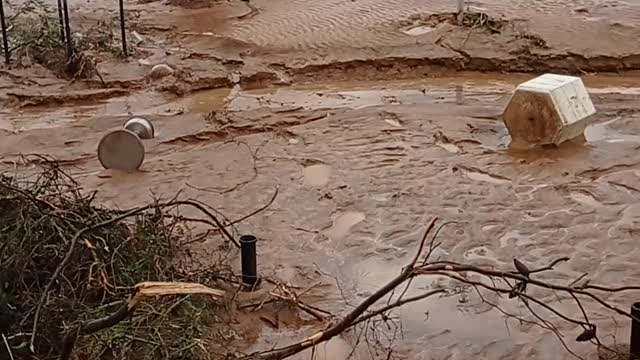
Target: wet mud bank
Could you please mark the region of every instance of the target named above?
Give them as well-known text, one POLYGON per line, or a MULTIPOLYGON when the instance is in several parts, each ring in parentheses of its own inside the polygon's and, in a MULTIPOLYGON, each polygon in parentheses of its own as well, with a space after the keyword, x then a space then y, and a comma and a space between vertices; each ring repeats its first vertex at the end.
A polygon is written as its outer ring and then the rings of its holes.
POLYGON ((591 73, 620 75, 627 72, 640 70, 640 55, 632 55, 622 58, 602 56, 594 58, 588 58, 578 55, 554 55, 546 57, 533 56, 508 59, 470 58, 396 58, 352 60, 299 67, 290 67, 279 64, 272 64, 263 70, 244 76, 240 70, 237 81, 233 81, 228 75, 202 74, 192 72, 151 83, 144 79, 110 82, 104 87, 95 82, 87 82, 85 89, 75 90, 61 89, 53 92, 35 91, 31 88, 22 90, 16 89, 6 92, 1 98, 3 104, 9 106, 27 107, 55 105, 80 105, 121 96, 150 89, 163 93, 179 96, 212 89, 231 89, 236 83, 244 89, 259 89, 288 86, 294 84, 307 84, 322 81, 326 83, 338 81, 388 81, 445 78, 458 75, 473 76, 473 71, 486 76, 492 73, 499 74, 510 73, 517 76, 542 74, 548 72, 581 76, 591 73))
POLYGON ((528 75, 533 76, 547 72, 580 76, 594 73, 619 75, 629 72, 640 70, 640 55, 632 55, 621 58, 602 56, 591 58, 575 55, 530 56, 509 59, 487 58, 389 58, 339 61, 330 63, 297 67, 291 67, 280 64, 271 64, 263 70, 255 71, 245 75, 240 70, 235 81, 226 74, 214 74, 182 71, 179 75, 170 77, 156 82, 151 82, 143 78, 126 81, 113 81, 103 84, 93 81, 85 82, 82 88, 74 90, 65 87, 51 91, 34 90, 32 86, 26 88, 11 89, 0 96, 0 100, 5 106, 32 107, 54 105, 80 105, 123 96, 148 89, 172 95, 180 96, 212 89, 230 89, 236 84, 245 89, 261 89, 313 83, 320 81, 327 83, 338 81, 388 81, 445 78, 462 74, 467 77, 473 77, 474 72, 480 74, 484 77, 493 73, 497 75, 510 73, 516 76, 528 75))
POLYGON ((113 87, 131 90, 139 90, 149 87, 159 91, 180 96, 204 90, 230 88, 237 84, 244 89, 253 89, 279 87, 322 81, 327 83, 335 81, 385 81, 426 79, 439 77, 443 78, 475 72, 485 75, 492 73, 504 73, 537 75, 548 72, 580 76, 588 74, 621 74, 627 72, 640 70, 640 54, 621 57, 605 56, 588 57, 578 54, 530 55, 509 58, 487 58, 470 56, 428 58, 395 57, 355 59, 299 66, 277 63, 273 63, 257 68, 253 64, 247 67, 241 66, 236 72, 237 78, 233 79, 227 74, 212 74, 195 70, 183 71, 177 76, 168 78, 158 82, 133 81, 128 83, 110 83, 113 87))
POLYGON ((512 59, 463 57, 453 58, 396 58, 357 60, 318 65, 311 65, 299 68, 293 68, 281 67, 297 82, 306 82, 320 79, 337 80, 349 79, 354 80, 379 80, 412 79, 419 77, 439 77, 450 76, 454 73, 464 71, 507 73, 523 73, 538 74, 546 72, 552 72, 561 74, 580 75, 587 73, 620 73, 626 71, 640 70, 640 55, 632 55, 620 58, 605 56, 590 58, 576 54, 566 55, 533 56, 510 58, 512 59))
MULTIPOLYGON (((395 24, 399 31, 412 37, 413 43, 400 44, 379 49, 346 48, 340 56, 333 51, 320 49, 316 50, 312 59, 306 59, 289 54, 295 60, 272 63, 269 68, 283 71, 295 81, 330 79, 386 80, 404 78, 447 76, 460 71, 522 73, 538 73, 551 72, 578 75, 590 73, 618 73, 640 69, 640 49, 631 48, 620 51, 602 49, 590 40, 581 38, 576 41, 574 47, 567 43, 567 37, 571 37, 571 31, 559 34, 547 34, 532 27, 528 20, 493 17, 481 12, 467 12, 460 20, 455 13, 443 13, 414 16, 395 24)), ((635 28, 626 28, 617 34, 636 34, 635 28)))
MULTIPOLYGON (((179 96, 203 90, 233 87, 238 84, 244 89, 268 88, 303 83, 370 80, 383 81, 454 76, 460 72, 538 74, 548 72, 577 75, 611 73, 617 74, 640 69, 640 45, 627 40, 640 37, 640 31, 634 26, 619 22, 608 22, 599 18, 573 18, 561 26, 554 22, 559 16, 541 19, 538 14, 527 20, 479 11, 469 11, 460 20, 451 12, 423 13, 424 3, 411 11, 389 9, 363 17, 358 24, 343 23, 343 14, 300 0, 293 2, 290 16, 281 14, 276 9, 282 5, 258 2, 249 9, 244 2, 214 2, 207 8, 183 9, 155 3, 149 9, 139 6, 131 10, 140 14, 129 23, 144 38, 134 56, 122 61, 110 60, 99 63, 96 68, 100 76, 67 84, 60 79, 56 80, 49 74, 47 79, 31 81, 28 69, 5 69, 0 76, 0 97, 6 105, 24 106, 80 103, 91 98, 100 99, 148 89, 179 96), (158 64, 168 64, 174 73, 157 79, 150 78, 151 69, 158 64), (309 24, 293 17, 304 4, 316 16, 308 18, 309 24), (599 34, 607 33, 611 39, 605 42, 599 34), (352 33, 354 38, 345 43, 345 36, 352 33), (251 9, 253 16, 243 17, 251 9), (282 23, 270 23, 277 18, 282 23), (289 25, 291 32, 283 31, 289 25), (272 31, 273 37, 264 36, 272 31)), ((339 5, 359 13, 374 6, 375 0, 366 0, 365 4, 339 5)), ((310 16, 300 10, 303 18, 310 16)), ((397 4, 402 8, 412 4, 397 4)))

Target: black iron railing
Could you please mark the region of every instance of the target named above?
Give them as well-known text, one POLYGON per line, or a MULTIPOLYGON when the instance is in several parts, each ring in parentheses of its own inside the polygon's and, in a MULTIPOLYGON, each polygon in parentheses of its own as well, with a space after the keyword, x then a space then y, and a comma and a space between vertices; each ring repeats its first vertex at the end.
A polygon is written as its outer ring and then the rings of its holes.
MULTIPOLYGON (((61 41, 66 45, 67 55, 70 59, 74 53, 73 43, 71 35, 71 28, 69 18, 69 10, 67 0, 57 0, 57 7, 60 26, 61 41)), ((10 64, 10 55, 9 42, 7 32, 7 26, 4 8, 4 0, 0 0, 0 21, 3 51, 6 64, 10 64)), ((122 44, 122 49, 124 56, 128 56, 126 37, 126 30, 124 8, 124 0, 119 0, 119 13, 122 44)))
POLYGON ((7 29, 5 16, 4 9, 4 5, 3 0, 0 0, 0 20, 1 30, 3 42, 3 50, 6 64, 9 64, 10 60, 10 55, 8 46, 7 29))

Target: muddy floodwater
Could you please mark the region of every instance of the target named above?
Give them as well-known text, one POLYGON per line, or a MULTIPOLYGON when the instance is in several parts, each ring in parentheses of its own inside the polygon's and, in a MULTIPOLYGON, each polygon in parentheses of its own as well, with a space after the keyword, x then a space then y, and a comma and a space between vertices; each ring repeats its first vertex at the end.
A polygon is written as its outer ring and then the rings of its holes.
MULTIPOLYGON (((371 294, 378 286, 397 274, 412 255, 426 220, 431 216, 457 222, 441 233, 443 244, 437 256, 498 268, 510 267, 513 256, 539 267, 559 256, 572 256, 570 261, 545 277, 568 282, 587 271, 595 283, 618 283, 640 276, 640 268, 634 264, 639 251, 634 240, 638 218, 639 177, 637 89, 623 87, 628 78, 586 78, 599 113, 586 132, 586 142, 531 152, 509 151, 509 134, 498 117, 519 77, 485 75, 475 79, 468 76, 406 83, 339 83, 313 88, 309 86, 238 92, 229 104, 229 124, 215 125, 204 121, 206 113, 219 107, 229 91, 216 90, 167 101, 158 94, 146 93, 82 107, 57 108, 54 118, 39 112, 5 115, 15 134, 5 136, 1 146, 3 154, 42 150, 63 160, 88 189, 98 189, 103 202, 124 208, 148 202, 154 194, 174 194, 178 190, 215 206, 229 217, 237 217, 267 202, 277 188, 280 192, 272 207, 241 225, 241 231, 259 235, 260 270, 295 283, 318 281, 318 269, 341 280, 341 293, 330 282, 320 290, 319 305, 340 313, 344 309, 343 294, 351 304, 371 294), (101 169, 94 153, 100 136, 126 119, 126 110, 153 120, 159 136, 146 143, 146 159, 139 173, 121 174, 101 169), (462 104, 455 90, 463 85, 462 104)), ((563 359, 565 353, 554 335, 538 328, 522 325, 487 307, 473 292, 461 298, 433 299, 399 309, 404 337, 398 341, 400 353, 413 359, 520 358, 563 359)), ((302 328, 271 333, 267 330, 256 340, 255 349, 285 343, 305 332, 302 328)), ((350 353, 349 339, 340 338, 322 347, 327 359, 343 359, 350 353)), ((615 324, 608 314, 594 306, 593 315, 604 328, 619 326, 619 338, 625 341, 628 324, 615 324)), ((414 282, 415 291, 447 280, 427 278, 414 282)), ((493 299, 514 312, 524 312, 517 303, 493 299)), ((551 293, 540 292, 544 300, 555 305, 559 300, 551 293)), ((560 323, 560 329, 573 334, 579 330, 560 323)), ((571 346, 590 355, 591 347, 571 346)), ((611 297, 625 306, 631 299, 611 297)))
MULTIPOLYGON (((182 9, 157 2, 130 2, 131 23, 145 38, 138 53, 125 62, 105 62, 98 65, 104 79, 69 83, 42 72, 14 68, 2 70, 0 119, 2 168, 7 171, 29 171, 16 160, 19 153, 44 153, 54 156, 88 190, 98 190, 99 202, 124 209, 150 202, 155 195, 195 197, 234 220, 264 205, 278 192, 271 207, 239 224, 239 231, 258 236, 259 270, 293 284, 313 286, 314 305, 340 315, 398 274, 412 256, 428 220, 434 216, 451 223, 440 233, 441 247, 433 254, 437 258, 509 270, 515 257, 536 269, 564 255, 571 259, 539 277, 568 284, 586 272, 592 284, 635 284, 640 277, 638 233, 640 222, 640 85, 640 30, 640 1, 468 1, 471 10, 526 21, 526 32, 475 33, 435 21, 429 14, 452 11, 453 1, 428 0, 281 0, 241 2, 235 0, 182 9), (581 74, 598 111, 583 138, 552 149, 513 150, 501 114, 515 86, 548 68, 581 74), (101 137, 134 115, 152 120, 157 138, 144 141, 146 159, 138 172, 127 174, 102 169, 95 151, 101 137), (177 73, 155 83, 144 76, 152 64, 171 63, 177 73)), ((460 288, 456 295, 409 304, 394 312, 402 326, 396 340, 397 359, 569 359, 573 357, 551 331, 507 317, 486 303, 471 289, 460 288)), ((288 345, 320 328, 292 323, 277 330, 254 325, 246 351, 288 345)), ((606 344, 628 344, 629 322, 590 302, 585 303, 606 344)), ((346 334, 318 347, 316 357, 327 360, 385 358, 360 346, 352 352, 356 335, 346 334)), ((581 329, 533 306, 556 324, 572 351, 587 359, 597 359, 593 345, 573 341, 581 329)), ((538 288, 530 294, 578 319, 581 311, 567 298, 538 288)), ((88 21, 90 11, 114 11, 97 2, 69 1, 75 17, 88 21)), ((521 302, 495 296, 485 299, 514 314, 532 318, 521 302)), ((414 281, 409 294, 452 283, 447 279, 427 277, 414 281)), ((613 294, 605 298, 625 310, 640 294, 613 294)), ((204 246, 219 246, 219 238, 209 240, 204 246)))

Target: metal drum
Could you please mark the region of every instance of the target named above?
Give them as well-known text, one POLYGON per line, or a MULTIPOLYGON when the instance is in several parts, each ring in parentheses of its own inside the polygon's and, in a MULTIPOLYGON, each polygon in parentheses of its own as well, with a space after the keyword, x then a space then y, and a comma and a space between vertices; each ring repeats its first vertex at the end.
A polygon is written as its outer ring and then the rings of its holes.
POLYGON ((136 171, 142 165, 145 155, 145 149, 142 140, 152 139, 155 135, 155 130, 152 123, 148 120, 140 117, 130 118, 123 126, 123 129, 113 130, 106 134, 100 141, 98 145, 98 158, 102 166, 106 169, 112 169, 130 172, 136 171))

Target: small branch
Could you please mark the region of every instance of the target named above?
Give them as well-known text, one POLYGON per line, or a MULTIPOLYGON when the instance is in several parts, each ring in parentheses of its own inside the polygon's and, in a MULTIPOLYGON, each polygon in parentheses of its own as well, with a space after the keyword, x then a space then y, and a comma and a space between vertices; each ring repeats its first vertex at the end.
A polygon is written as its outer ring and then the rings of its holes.
POLYGON ((307 313, 315 318, 320 321, 324 321, 325 317, 321 315, 315 310, 310 307, 310 306, 299 300, 294 300, 285 296, 275 293, 271 293, 270 295, 278 299, 286 301, 289 301, 295 304, 298 308, 307 313))
POLYGON ((300 342, 281 348, 261 353, 255 353, 241 359, 265 360, 278 359, 282 359, 291 356, 314 346, 320 343, 327 341, 341 333, 346 329, 354 325, 354 323, 367 309, 414 275, 414 267, 421 255, 427 238, 429 233, 433 228, 437 217, 431 220, 419 245, 416 254, 410 263, 403 269, 401 273, 366 299, 354 309, 338 322, 330 326, 325 330, 318 333, 300 342))
POLYGON ((399 300, 395 302, 373 311, 363 316, 358 318, 351 326, 357 325, 374 317, 382 314, 388 311, 399 307, 408 303, 416 302, 440 293, 446 293, 447 291, 443 289, 436 289, 423 294, 399 300))
POLYGON ((14 360, 14 357, 10 346, 4 333, 1 334, 3 341, 3 342, 8 353, 10 360, 14 360))
MULTIPOLYGON (((270 207, 273 203, 277 197, 279 193, 279 188, 276 187, 274 193, 268 202, 264 205, 253 211, 252 212, 237 219, 225 222, 225 223, 222 227, 226 228, 234 225, 254 216, 270 207)), ((166 214, 165 217, 171 218, 175 218, 179 220, 196 223, 201 223, 209 225, 216 228, 219 228, 217 224, 209 220, 205 219, 195 218, 166 214)), ((240 247, 234 239, 232 241, 236 247, 240 247)))
POLYGON ((277 186, 271 198, 266 204, 252 212, 238 219, 233 220, 226 224, 225 226, 229 226, 234 225, 254 216, 259 213, 265 210, 271 206, 277 197, 279 193, 279 189, 277 186))
POLYGON ((552 270, 555 266, 556 265, 561 262, 569 261, 571 259, 568 257, 562 257, 552 261, 549 265, 539 268, 531 270, 530 270, 529 274, 537 273, 545 271, 552 270))
MULTIPOLYGON (((486 276, 508 278, 544 288, 571 293, 572 292, 589 297, 601 304, 602 306, 614 311, 619 314, 628 318, 632 318, 630 313, 609 304, 597 296, 587 291, 560 285, 545 282, 525 277, 516 273, 499 271, 490 269, 486 269, 474 266, 458 264, 451 262, 449 263, 429 264, 419 269, 416 269, 419 273, 425 275, 443 271, 463 273, 466 272, 471 272, 486 276)), ((622 287, 610 292, 630 290, 636 290, 636 287, 632 286, 628 287, 622 287)), ((588 287, 594 287, 592 284, 588 287)))
MULTIPOLYGON (((414 267, 423 251, 424 246, 428 235, 435 225, 437 218, 432 218, 425 231, 424 235, 419 244, 418 250, 417 251, 413 258, 408 267, 412 268, 414 267)), ((435 236, 432 241, 432 244, 435 239, 435 236)))
POLYGON ((234 185, 229 188, 225 189, 205 188, 197 187, 188 183, 186 185, 196 190, 215 193, 220 194, 224 194, 232 192, 238 189, 243 186, 248 184, 253 181, 258 177, 257 160, 257 154, 261 149, 268 141, 268 140, 259 146, 253 151, 249 145, 246 142, 234 140, 238 145, 242 144, 246 147, 250 154, 252 158, 252 170, 253 172, 251 178, 238 183, 234 185))
MULTIPOLYGON (((443 271, 434 273, 434 275, 439 275, 448 277, 463 283, 481 287, 497 293, 507 294, 512 292, 512 289, 507 289, 494 287, 478 281, 474 281, 467 279, 463 278, 460 276, 443 271)), ((546 304, 526 294, 522 293, 518 293, 518 296, 525 299, 533 302, 545 308, 551 312, 555 314, 564 320, 568 322, 573 323, 579 325, 588 326, 592 325, 590 323, 570 318, 557 310, 546 304)))
POLYGON ((136 305, 131 306, 129 303, 125 303, 115 312, 111 315, 96 320, 92 320, 77 326, 70 330, 64 335, 62 349, 59 359, 62 360, 66 360, 70 358, 77 338, 81 335, 88 335, 107 328, 113 327, 133 314, 136 305))

